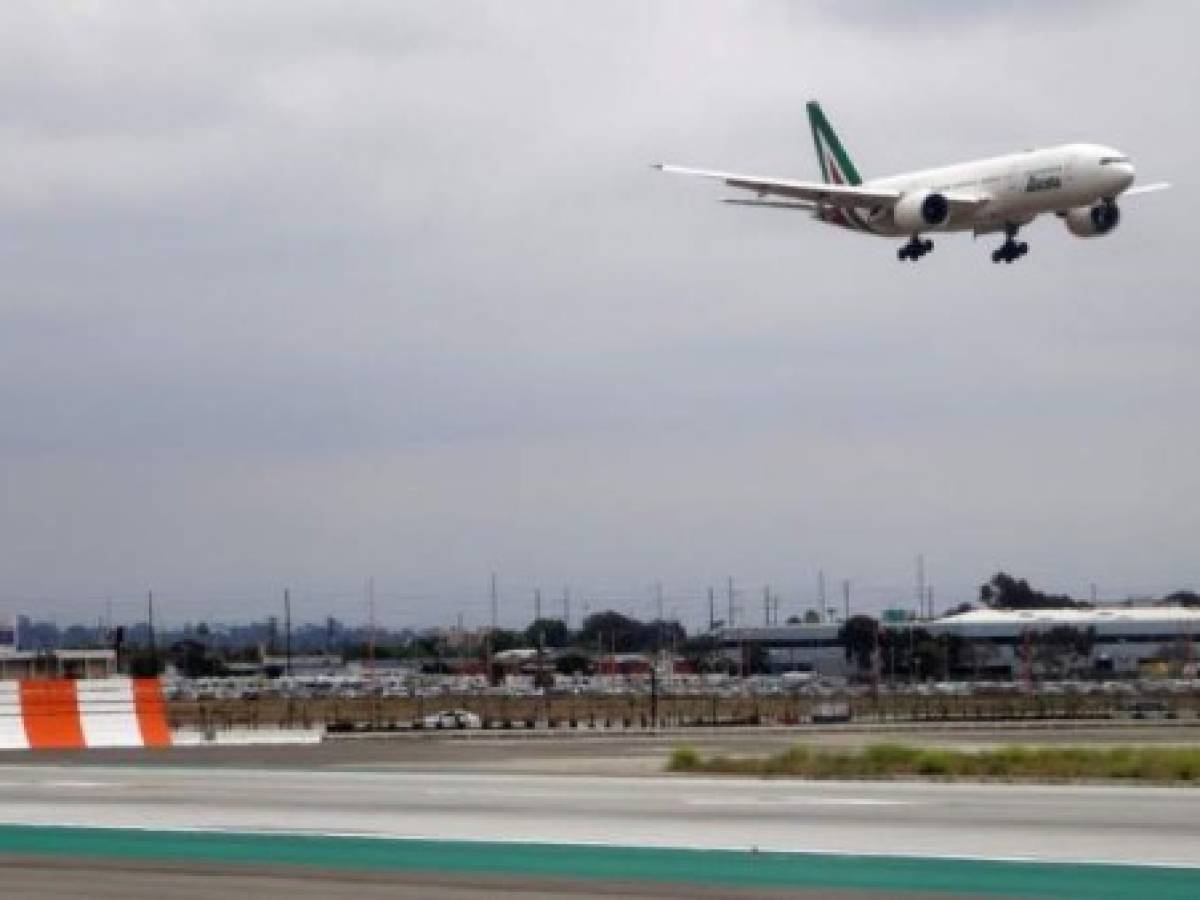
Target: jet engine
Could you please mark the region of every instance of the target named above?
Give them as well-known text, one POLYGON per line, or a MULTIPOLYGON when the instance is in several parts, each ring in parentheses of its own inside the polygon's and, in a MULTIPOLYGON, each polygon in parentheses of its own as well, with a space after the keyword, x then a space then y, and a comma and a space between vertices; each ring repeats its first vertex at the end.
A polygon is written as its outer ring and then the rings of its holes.
POLYGON ((950 209, 948 200, 943 194, 935 192, 905 193, 893 207, 893 216, 896 226, 905 231, 915 233, 940 226, 946 223, 949 218, 950 209))
POLYGON ((1105 201, 1092 206, 1073 208, 1065 213, 1064 218, 1067 228, 1073 235, 1083 238, 1105 235, 1117 227, 1120 219, 1120 211, 1115 202, 1105 201))

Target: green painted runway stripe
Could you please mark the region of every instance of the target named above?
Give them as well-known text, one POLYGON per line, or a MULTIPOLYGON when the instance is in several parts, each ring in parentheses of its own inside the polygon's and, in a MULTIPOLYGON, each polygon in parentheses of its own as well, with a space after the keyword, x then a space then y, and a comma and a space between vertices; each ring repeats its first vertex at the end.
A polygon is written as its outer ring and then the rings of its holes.
POLYGON ((1070 864, 824 854, 645 848, 607 846, 455 841, 204 831, 158 831, 126 829, 0 825, 0 854, 201 863, 311 866, 326 869, 445 872, 616 881, 645 881, 771 888, 786 887, 928 892, 937 891, 1029 897, 1086 898, 1194 898, 1200 895, 1200 869, 1094 864, 1070 864))

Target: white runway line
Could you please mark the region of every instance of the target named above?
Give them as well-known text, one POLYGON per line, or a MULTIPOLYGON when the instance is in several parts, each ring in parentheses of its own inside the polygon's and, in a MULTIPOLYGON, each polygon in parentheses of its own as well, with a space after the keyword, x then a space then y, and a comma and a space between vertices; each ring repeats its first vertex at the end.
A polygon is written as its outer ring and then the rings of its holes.
POLYGON ((840 806, 855 807, 902 806, 915 805, 915 801, 872 798, 801 797, 785 798, 702 798, 685 798, 683 802, 688 805, 716 807, 793 806, 840 806))

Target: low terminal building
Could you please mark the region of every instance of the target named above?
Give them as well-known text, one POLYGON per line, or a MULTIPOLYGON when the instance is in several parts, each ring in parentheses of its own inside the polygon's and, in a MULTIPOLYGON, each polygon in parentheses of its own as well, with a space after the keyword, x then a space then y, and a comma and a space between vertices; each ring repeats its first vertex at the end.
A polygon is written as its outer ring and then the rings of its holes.
POLYGON ((21 649, 19 621, 15 616, 8 620, 0 621, 0 680, 6 681, 45 678, 103 678, 115 675, 118 670, 117 655, 115 650, 107 648, 93 649, 21 649))
POLYGON ((1109 607, 1018 611, 983 609, 975 610, 921 624, 932 635, 958 636, 965 643, 979 668, 1008 668, 1014 676, 1024 669, 1043 667, 1042 639, 1053 632, 1074 632, 1081 637, 1078 669, 1096 674, 1132 675, 1177 673, 1194 676, 1200 635, 1200 609, 1174 606, 1137 607, 1115 606, 1109 607))
MULTIPOLYGON (((982 609, 926 620, 885 616, 879 627, 899 643, 921 631, 954 647, 953 659, 946 661, 946 674, 962 677, 1019 677, 1025 674, 1067 674, 1046 643, 1051 638, 1079 637, 1070 655, 1073 673, 1101 675, 1178 674, 1194 677, 1200 652, 1200 609, 1175 606, 1112 606, 1108 607, 1032 610, 982 609)), ((841 677, 863 673, 857 660, 849 658, 841 638, 842 622, 725 629, 718 635, 723 653, 746 671, 759 667, 775 673, 791 671, 841 677)), ((879 666, 881 678, 887 676, 886 666, 879 666)))
POLYGON ((106 678, 117 674, 117 662, 115 650, 107 649, 62 649, 38 651, 0 648, 0 680, 25 680, 41 678, 106 678))

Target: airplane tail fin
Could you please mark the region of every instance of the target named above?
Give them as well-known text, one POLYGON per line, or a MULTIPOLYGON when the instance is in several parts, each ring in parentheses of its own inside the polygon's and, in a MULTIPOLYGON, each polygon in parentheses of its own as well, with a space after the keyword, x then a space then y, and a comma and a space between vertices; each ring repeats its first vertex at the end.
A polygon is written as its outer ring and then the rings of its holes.
POLYGON ((823 180, 827 183, 849 185, 853 186, 862 184, 862 179, 816 100, 807 103, 808 116, 823 180))

